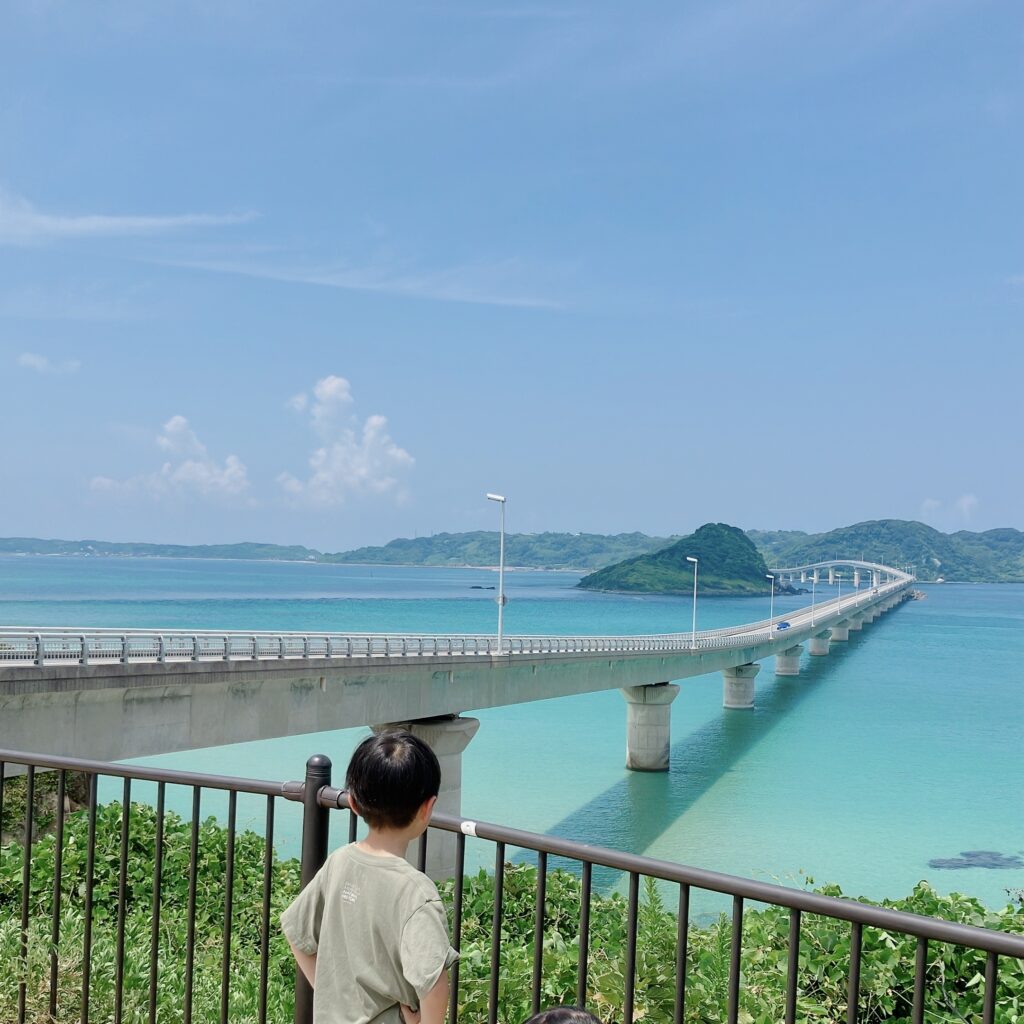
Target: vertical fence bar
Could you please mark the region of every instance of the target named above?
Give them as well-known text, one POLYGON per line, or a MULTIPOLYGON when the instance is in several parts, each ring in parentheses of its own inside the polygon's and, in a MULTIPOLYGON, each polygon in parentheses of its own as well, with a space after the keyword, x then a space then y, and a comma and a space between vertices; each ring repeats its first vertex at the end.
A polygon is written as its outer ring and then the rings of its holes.
POLYGON ((534 936, 534 957, 532 981, 532 1014, 537 1014, 540 1010, 541 991, 543 967, 543 952, 547 867, 547 853, 542 851, 538 853, 537 889, 535 907, 534 936))
MULTIPOLYGON (((319 805, 318 797, 321 789, 331 784, 332 764, 327 755, 314 755, 307 760, 303 797, 302 848, 301 857, 301 884, 303 888, 312 880, 326 859, 328 846, 329 826, 329 811, 319 805)), ((313 991, 301 970, 296 970, 295 1008, 294 1024, 312 1024, 313 1002, 313 991)))
POLYGON ((188 892, 183 1014, 184 1024, 191 1024, 193 1007, 195 926, 201 796, 201 786, 195 785, 193 791, 188 892))
POLYGON ((990 951, 987 955, 985 973, 983 1004, 983 1024, 994 1024, 995 1018, 995 1008, 997 981, 997 954, 990 951))
POLYGON ((418 842, 417 865, 419 871, 426 872, 427 845, 429 828, 421 834, 418 842))
POLYGON ((88 1024, 89 1018, 92 930, 97 806, 97 777, 94 773, 89 780, 88 815, 88 830, 85 903, 83 915, 83 948, 81 1024, 88 1024))
POLYGON ((149 971, 149 995, 148 1018, 149 1024, 156 1024, 157 996, 162 875, 166 783, 159 781, 157 791, 156 820, 156 831, 154 852, 153 890, 151 911, 150 958, 149 971))
POLYGON ((0 760, 0 831, 2 831, 3 813, 4 805, 5 767, 6 763, 0 760))
POLYGON ((275 801, 273 795, 268 795, 265 828, 265 841, 260 944, 260 972, 258 1004, 258 1024, 267 1024, 267 995, 269 971, 269 949, 271 892, 273 873, 273 844, 275 801))
POLYGON ((33 820, 35 783, 35 767, 28 764, 26 778, 26 803, 24 825, 20 934, 20 971, 22 978, 18 986, 18 1024, 24 1024, 26 1013, 28 958, 28 934, 31 876, 33 820))
POLYGON ((924 938, 919 937, 917 942, 912 1017, 913 1024, 923 1024, 924 1013, 925 979, 926 973, 928 941, 924 938))
POLYGON ((66 789, 66 771, 62 769, 58 775, 54 851, 54 875, 52 905, 51 941, 49 960, 49 1012, 51 1017, 56 1017, 58 998, 58 953, 61 933, 60 924, 62 871, 63 867, 63 848, 65 821, 64 805, 66 789))
POLYGON ((625 965, 623 1020, 632 1023, 634 1016, 635 990, 635 977, 639 896, 639 876, 637 872, 630 872, 627 917, 627 941, 625 965))
POLYGON ((847 1024, 857 1024, 858 1016, 862 943, 862 926, 860 922, 852 922, 851 927, 849 974, 848 981, 847 1024))
POLYGON ((673 1020, 673 1024, 682 1024, 684 1017, 687 974, 689 918, 690 885, 680 882, 677 913, 676 981, 673 1020))
POLYGON ((225 880, 225 895, 222 958, 220 1016, 220 1024, 227 1024, 229 1011, 229 999, 231 968, 231 954, 233 909, 234 861, 237 803, 237 791, 231 790, 229 794, 229 802, 226 849, 225 880))
POLYGON ((126 906, 127 892, 127 869, 131 797, 131 780, 126 776, 123 781, 121 827, 119 857, 118 892, 116 936, 114 1010, 114 1024, 121 1024, 123 1007, 124 958, 126 906))
POLYGON ((357 836, 358 817, 354 811, 350 810, 349 815, 348 842, 353 844, 356 840, 357 836))
POLYGON ((497 842, 495 856, 494 893, 494 903, 492 919, 492 937, 490 982, 488 1008, 488 1024, 497 1024, 498 1014, 498 999, 503 899, 505 842, 497 842))
POLYGON ((798 975, 801 920, 801 912, 797 909, 790 909, 789 945, 788 954, 785 1016, 785 1024, 795 1024, 798 989, 798 975))
MULTIPOLYGON (((453 946, 457 951, 461 951, 461 940, 464 887, 465 853, 465 833, 459 832, 456 836, 456 863, 454 883, 453 914, 453 946)), ((457 1024, 458 1017, 459 974, 459 960, 456 960, 451 969, 450 1010, 449 1019, 450 1024, 457 1024)))
POLYGON ((728 985, 728 1024, 737 1024, 739 1008, 740 964, 742 941, 743 914, 744 902, 742 897, 734 896, 733 905, 729 976, 728 985))
POLYGON ((589 954, 589 940, 592 876, 592 864, 588 861, 584 861, 582 873, 579 936, 578 984, 577 995, 577 1006, 585 1008, 587 1001, 589 954))

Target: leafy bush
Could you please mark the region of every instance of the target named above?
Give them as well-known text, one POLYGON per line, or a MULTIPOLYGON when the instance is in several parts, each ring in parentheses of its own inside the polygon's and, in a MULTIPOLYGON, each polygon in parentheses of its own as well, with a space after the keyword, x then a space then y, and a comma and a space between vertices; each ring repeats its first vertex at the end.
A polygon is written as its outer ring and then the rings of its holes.
MULTIPOLYGON (((50 939, 55 848, 53 835, 35 842, 30 869, 28 958, 21 961, 22 851, 13 845, 0 849, 0 1021, 16 1020, 19 983, 25 983, 29 1022, 68 1022, 80 1019, 87 860, 88 815, 80 812, 68 816, 63 849, 57 1017, 48 1016, 50 939)), ((131 808, 126 889, 123 1021, 134 1024, 147 1020, 156 815, 152 808, 138 803, 131 808)), ((194 1021, 219 1019, 228 832, 210 818, 200 825, 195 927, 194 1021)), ((191 825, 169 812, 165 818, 157 987, 159 1022, 183 1020, 191 825)), ((232 1021, 256 1021, 259 991, 264 842, 256 833, 238 832, 235 845, 229 1013, 232 1021)), ((90 1014, 95 1022, 113 1019, 116 962, 121 808, 115 802, 97 811, 90 1014)), ((748 910, 744 919, 740 1021, 744 1024, 773 1024, 783 1018, 789 927, 788 911, 770 908, 748 910)), ((516 1024, 530 1016, 536 869, 521 864, 506 866, 499 971, 499 1020, 516 1024)), ((845 1019, 850 926, 832 919, 804 915, 801 931, 798 1018, 821 1023, 845 1019)), ((640 908, 636 965, 635 1020, 672 1021, 677 917, 663 905, 656 883, 648 880, 640 908)), ((859 1019, 866 1022, 909 1021, 916 943, 912 938, 869 928, 864 929, 859 1019)), ((576 1002, 581 881, 571 873, 552 870, 546 883, 541 1005, 576 1002)), ((621 1021, 625 986, 626 900, 614 892, 592 896, 587 1004, 604 1022, 621 1021)), ((459 997, 460 1020, 470 1024, 487 1020, 493 905, 493 878, 482 872, 465 879, 459 997)), ((690 928, 685 1021, 712 1024, 726 1020, 731 922, 724 917, 708 926, 690 928)), ((984 953, 929 944, 927 1021, 981 1021, 984 953)), ((276 920, 299 888, 299 862, 273 858, 267 1019, 287 1022, 293 1015, 294 963, 276 920)), ((1024 908, 992 912, 968 896, 941 897, 923 882, 909 898, 883 905, 975 925, 1024 933, 1024 908)), ((1024 964, 1001 958, 997 1021, 1007 1024, 1024 1020, 1024 964)), ((453 884, 441 885, 442 896, 451 907, 453 884)))

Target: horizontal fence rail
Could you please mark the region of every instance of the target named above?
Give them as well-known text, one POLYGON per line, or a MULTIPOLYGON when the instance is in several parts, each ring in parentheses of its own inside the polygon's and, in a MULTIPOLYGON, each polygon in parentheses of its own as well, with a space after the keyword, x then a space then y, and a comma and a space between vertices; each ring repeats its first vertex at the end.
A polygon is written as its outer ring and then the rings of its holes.
MULTIPOLYGON (((883 570, 890 581, 764 620, 713 630, 664 634, 621 636, 561 636, 549 635, 505 636, 500 643, 495 635, 465 634, 282 632, 125 629, 82 629, 47 627, 0 627, 0 668, 19 666, 209 662, 257 662, 296 659, 328 659, 423 657, 573 655, 685 653, 746 647, 779 639, 780 629, 818 625, 825 628, 862 609, 907 591, 912 578, 900 571, 870 563, 820 563, 817 567, 860 565, 867 571, 883 570)), ((775 570, 781 575, 795 570, 775 570)))
MULTIPOLYGON (((0 782, 0 819, 7 827, 0 866, 0 958, 0 1018, 7 1020, 65 1019, 129 1021, 284 1020, 284 1011, 300 1024, 312 1021, 309 987, 298 981, 293 1002, 280 1000, 285 975, 290 993, 294 969, 275 917, 325 861, 332 815, 348 809, 346 793, 332 786, 329 758, 310 758, 304 780, 282 783, 148 768, 0 750, 0 760, 28 768, 20 784, 0 782), (302 860, 292 867, 274 857, 275 809, 279 800, 302 804, 302 860), (51 835, 33 842, 32 814, 44 778, 57 774, 56 818, 51 835), (259 863, 251 870, 253 835, 237 828, 238 797, 265 799, 264 836, 256 839, 259 863), (226 828, 210 829, 201 820, 207 790, 227 793, 226 828), (177 823, 164 804, 169 786, 185 787, 192 794, 190 818, 177 823), (98 781, 105 777, 122 779, 120 810, 112 817, 98 802, 98 781), (124 813, 143 782, 157 784, 156 814, 124 813), (82 809, 67 813, 63 799, 76 778, 84 777, 86 795, 82 809), (16 838, 9 811, 16 795, 25 832, 16 838), (139 935, 140 905, 147 935, 139 935), (167 942, 176 925, 180 944, 167 942)), ((455 945, 465 956, 453 969, 449 1022, 517 1023, 553 998, 599 1009, 611 1020, 745 1020, 749 962, 744 927, 761 908, 777 908, 778 1020, 796 1021, 819 976, 802 954, 814 933, 811 922, 824 920, 834 925, 825 974, 846 980, 845 1020, 863 1021, 879 969, 864 950, 881 940, 890 961, 905 940, 906 975, 897 994, 901 1006, 869 1018, 924 1020, 935 1000, 974 991, 979 1012, 960 1017, 990 1023, 1013 1019, 1010 1008, 997 1014, 1000 996, 1024 988, 1024 936, 866 904, 435 812, 413 855, 422 870, 435 843, 453 843, 449 882, 442 883, 455 945), (723 940, 720 978, 707 965, 701 930, 691 919, 691 903, 701 891, 724 895, 732 908, 716 925, 723 940), (641 898, 648 878, 675 889, 670 911, 655 922, 672 953, 653 964, 643 943, 650 941, 651 897, 641 898), (493 854, 486 907, 465 873, 467 842, 490 844, 493 854), (564 863, 575 880, 573 920, 556 919, 549 904, 564 863), (942 951, 952 947, 975 952, 978 968, 972 978, 951 977, 942 951), (621 987, 611 1011, 593 976, 614 957, 621 987), (596 871, 621 872, 625 894, 609 904, 594 881, 596 871), (553 977, 551 961, 568 926, 573 975, 553 977), (514 851, 529 851, 537 865, 527 870, 531 893, 519 891, 523 876, 510 861, 514 851), (648 1015, 646 1003, 656 988, 671 1008, 663 1017, 648 1015), (708 998, 710 981, 720 985, 723 1013, 693 1003, 708 998), (509 966, 525 957, 531 965, 516 975, 523 991, 517 991, 509 966)), ((356 839, 356 818, 347 812, 348 841, 356 839)))

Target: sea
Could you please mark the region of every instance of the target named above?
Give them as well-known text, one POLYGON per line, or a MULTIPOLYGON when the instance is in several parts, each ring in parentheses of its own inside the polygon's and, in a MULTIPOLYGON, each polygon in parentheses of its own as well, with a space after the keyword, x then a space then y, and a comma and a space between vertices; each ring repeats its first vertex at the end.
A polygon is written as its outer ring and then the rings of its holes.
MULTIPOLYGON (((663 774, 632 773, 624 768, 625 705, 616 691, 471 712, 482 723, 463 758, 463 815, 794 887, 835 883, 848 895, 877 899, 905 897, 922 878, 941 892, 966 892, 996 909, 1024 887, 1024 585, 921 585, 925 600, 905 603, 818 659, 804 655, 799 677, 775 677, 771 659, 761 666, 753 711, 723 710, 720 674, 684 680, 672 710, 671 769, 663 774)), ((497 625, 493 570, 186 559, 0 556, 0 626, 33 626, 492 633, 497 625)), ((579 572, 508 571, 505 633, 597 635, 688 631, 691 621, 691 598, 589 593, 575 588, 579 572)), ((354 728, 140 758, 139 763, 276 780, 301 778, 307 756, 326 752, 342 777, 349 753, 368 730, 354 728)), ((714 628, 768 617, 768 595, 762 598, 698 598, 698 628, 714 628)), ((298 852, 298 810, 289 804, 274 833, 279 853, 298 852)), ((263 804, 256 800, 240 805, 241 825, 262 829, 263 804)), ((775 596, 776 614, 809 604, 808 596, 775 596)), ((189 792, 172 787, 170 804, 185 815, 191 809, 189 792)), ((202 813, 224 815, 219 797, 206 793, 202 813)), ((119 799, 120 782, 104 783, 103 799, 119 799)), ((816 591, 822 600, 835 594, 824 583, 816 591)))

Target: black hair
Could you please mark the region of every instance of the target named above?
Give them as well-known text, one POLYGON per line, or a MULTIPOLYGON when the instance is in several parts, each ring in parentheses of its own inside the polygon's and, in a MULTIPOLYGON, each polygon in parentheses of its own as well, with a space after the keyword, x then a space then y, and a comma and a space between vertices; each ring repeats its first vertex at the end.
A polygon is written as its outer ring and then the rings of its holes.
POLYGON ((574 1006, 559 1006, 542 1011, 528 1019, 524 1024, 599 1024, 598 1019, 587 1010, 574 1006))
POLYGON ((407 730, 386 732, 366 738, 356 749, 349 763, 346 775, 346 787, 360 814, 371 828, 401 829, 409 825, 424 802, 438 794, 440 786, 440 767, 436 756, 427 744, 407 730))

